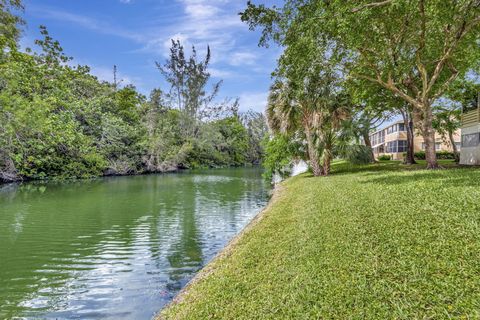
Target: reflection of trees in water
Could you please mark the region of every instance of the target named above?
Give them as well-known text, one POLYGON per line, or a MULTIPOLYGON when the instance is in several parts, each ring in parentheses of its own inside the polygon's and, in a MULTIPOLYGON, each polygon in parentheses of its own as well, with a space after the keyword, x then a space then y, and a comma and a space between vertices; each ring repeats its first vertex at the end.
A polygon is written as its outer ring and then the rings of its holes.
POLYGON ((170 205, 171 210, 167 207, 165 212, 175 212, 178 214, 179 224, 177 231, 180 233, 175 236, 175 242, 171 244, 167 258, 170 266, 167 270, 169 275, 170 281, 167 285, 167 290, 172 291, 178 291, 192 275, 202 267, 203 263, 202 248, 196 222, 196 213, 197 215, 195 184, 191 176, 183 178, 182 189, 186 192, 177 192, 168 200, 170 205))
MULTIPOLYGON (((109 251, 121 252, 115 258, 134 259, 138 248, 146 249, 146 266, 135 270, 148 276, 155 275, 156 282, 147 285, 159 291, 166 287, 169 294, 177 292, 204 264, 218 246, 213 251, 212 244, 224 244, 224 238, 208 238, 205 234, 215 232, 211 227, 224 228, 225 234, 231 234, 239 224, 235 219, 239 206, 247 206, 265 190, 258 174, 249 170, 214 170, 207 173, 115 178, 61 183, 11 185, 0 189, 0 203, 8 205, 7 214, 0 215, 0 287, 7 287, 13 277, 22 278, 24 283, 14 290, 0 292, 0 318, 10 318, 22 311, 19 306, 22 302, 37 296, 40 290, 51 287, 53 292, 61 293, 72 282, 79 286, 79 279, 88 275, 88 270, 72 271, 61 268, 81 266, 82 262, 97 259, 97 263, 110 263, 102 254, 109 251), (12 229, 18 223, 35 228, 12 229), (39 273, 40 270, 54 270, 48 273, 39 273), (5 225, 10 229, 5 233, 5 225), (116 242, 112 247, 108 242, 116 242), (6 316, 1 312, 10 312, 6 316), (232 230, 226 229, 231 224, 232 230), (10 306, 5 304, 7 298, 10 306)), ((51 296, 52 304, 65 303, 67 294, 56 300, 51 296)), ((99 267, 93 263, 85 269, 99 267)), ((163 299, 159 294, 158 301, 163 299)))
MULTIPOLYGON (((230 170, 213 170, 203 173, 199 173, 186 177, 181 186, 185 192, 179 192, 167 199, 169 206, 165 208, 165 212, 176 212, 178 216, 177 234, 173 237, 174 241, 169 247, 167 259, 170 265, 168 269, 169 277, 171 282, 167 285, 167 289, 177 291, 204 265, 204 260, 210 258, 208 254, 212 252, 211 248, 203 248, 203 243, 209 241, 225 242, 228 240, 221 236, 218 240, 207 239, 208 234, 215 231, 218 227, 229 229, 217 230, 225 234, 231 235, 237 231, 238 223, 236 216, 240 210, 259 207, 258 199, 264 194, 266 200, 266 187, 259 176, 259 172, 254 170, 230 170), (204 252, 208 252, 206 257, 204 252)), ((219 243, 209 243, 210 246, 219 243)))
MULTIPOLYGON (((136 235, 132 233, 136 216, 144 212, 143 201, 138 201, 125 209, 125 201, 115 201, 116 198, 135 190, 142 192, 142 182, 124 178, 114 179, 68 182, 32 183, 12 185, 1 190, 0 201, 6 212, 0 216, 0 243, 0 288, 11 288, 7 293, 4 289, 0 294, 0 318, 4 318, 3 312, 6 318, 30 311, 27 305, 22 309, 22 302, 38 297, 38 291, 44 289, 59 293, 78 271, 62 269, 70 265, 74 268, 95 269, 96 265, 90 264, 82 265, 83 261, 101 256, 104 244, 114 240, 128 250, 134 245, 136 235), (19 224, 36 227, 22 228, 19 224), (115 233, 109 232, 115 224, 115 233), (13 278, 22 280, 12 283, 13 278), (134 205, 136 210, 130 210, 134 205)), ((50 305, 60 304, 64 298, 56 298, 52 295, 50 305)))

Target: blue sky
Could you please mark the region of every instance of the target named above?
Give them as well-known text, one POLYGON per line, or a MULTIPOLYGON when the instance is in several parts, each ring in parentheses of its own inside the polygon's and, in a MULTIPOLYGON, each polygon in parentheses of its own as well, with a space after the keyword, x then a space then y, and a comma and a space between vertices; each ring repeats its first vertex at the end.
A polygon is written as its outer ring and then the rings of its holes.
MULTIPOLYGON (((46 25, 52 37, 60 41, 67 55, 74 57, 76 63, 89 65, 96 76, 103 80, 112 81, 113 75, 113 65, 117 65, 124 84, 130 83, 135 85, 142 93, 147 94, 155 87, 167 88, 155 66, 155 61, 164 62, 167 55, 171 39, 179 39, 188 47, 195 45, 199 54, 204 55, 208 44, 212 49, 211 73, 214 81, 224 80, 220 97, 240 98, 240 110, 252 108, 258 111, 263 111, 266 101, 271 73, 274 69, 280 49, 274 45, 267 49, 257 47, 259 33, 250 31, 246 25, 240 21, 238 13, 246 7, 246 0, 24 0, 25 8, 24 17, 27 23, 21 43, 23 47, 33 47, 34 39, 39 38, 38 25, 46 25)), ((261 3, 271 6, 274 0, 265 0, 261 3)))

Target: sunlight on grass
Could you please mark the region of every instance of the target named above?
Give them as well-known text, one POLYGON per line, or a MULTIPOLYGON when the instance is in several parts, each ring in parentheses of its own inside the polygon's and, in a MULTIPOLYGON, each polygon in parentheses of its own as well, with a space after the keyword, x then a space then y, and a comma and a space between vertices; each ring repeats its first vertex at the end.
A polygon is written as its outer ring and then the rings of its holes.
MULTIPOLYGON (((166 319, 335 319, 405 319, 480 318, 480 201, 480 169, 412 170, 395 162, 386 162, 365 166, 351 166, 344 162, 334 163, 333 175, 326 178, 314 178, 307 174, 285 181, 275 201, 266 211, 260 221, 251 229, 225 254, 213 262, 201 276, 176 303, 164 310, 161 316, 166 319)), ((424 165, 412 166, 417 169, 424 165)))

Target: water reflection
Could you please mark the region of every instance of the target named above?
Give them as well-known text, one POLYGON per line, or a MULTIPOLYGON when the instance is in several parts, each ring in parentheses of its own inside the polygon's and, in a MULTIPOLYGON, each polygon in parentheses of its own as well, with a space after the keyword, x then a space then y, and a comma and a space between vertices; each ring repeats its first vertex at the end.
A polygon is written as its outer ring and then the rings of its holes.
POLYGON ((268 190, 258 169, 231 169, 184 174, 117 178, 65 183, 27 184, 7 187, 0 190, 0 318, 23 317, 101 319, 148 319, 175 295, 205 263, 209 261, 266 203, 268 190))

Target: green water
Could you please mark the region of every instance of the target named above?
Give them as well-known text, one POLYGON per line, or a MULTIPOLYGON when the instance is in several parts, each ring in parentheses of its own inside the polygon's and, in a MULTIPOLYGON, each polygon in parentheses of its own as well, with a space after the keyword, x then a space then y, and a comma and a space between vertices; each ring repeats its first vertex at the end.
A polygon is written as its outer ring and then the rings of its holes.
POLYGON ((188 173, 113 178, 61 183, 32 183, 0 186, 0 319, 22 318, 45 319, 149 319, 159 310, 237 233, 244 227, 267 202, 268 187, 262 179, 260 170, 253 168, 216 170, 188 173))

